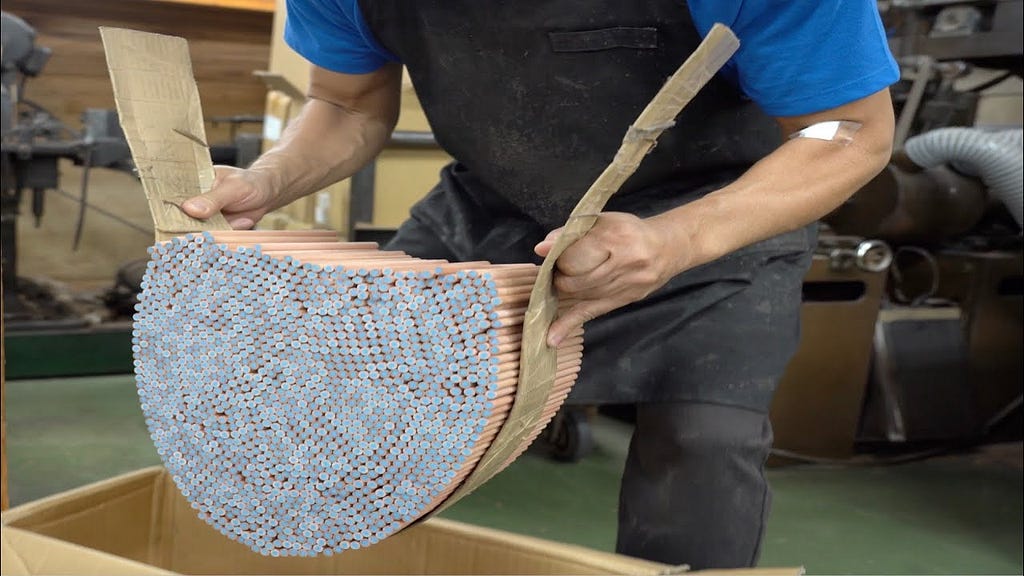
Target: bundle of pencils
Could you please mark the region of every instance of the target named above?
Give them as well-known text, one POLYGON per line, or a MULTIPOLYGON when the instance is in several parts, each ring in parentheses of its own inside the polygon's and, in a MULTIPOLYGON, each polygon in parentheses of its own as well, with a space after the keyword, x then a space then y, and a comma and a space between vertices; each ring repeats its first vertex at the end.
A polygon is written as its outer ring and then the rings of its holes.
MULTIPOLYGON (((328 554, 373 545, 441 505, 474 469, 503 425, 516 396, 523 318, 539 268, 533 265, 492 265, 486 262, 454 263, 413 258, 401 252, 381 251, 375 244, 337 242, 332 231, 218 231, 186 236, 154 246, 135 318, 134 353, 140 399, 153 440, 175 483, 203 519, 221 532, 263 554, 282 557, 328 554)), ((582 358, 582 333, 577 333, 558 348, 556 379, 539 426, 515 454, 523 452, 557 410, 574 383, 582 358)))

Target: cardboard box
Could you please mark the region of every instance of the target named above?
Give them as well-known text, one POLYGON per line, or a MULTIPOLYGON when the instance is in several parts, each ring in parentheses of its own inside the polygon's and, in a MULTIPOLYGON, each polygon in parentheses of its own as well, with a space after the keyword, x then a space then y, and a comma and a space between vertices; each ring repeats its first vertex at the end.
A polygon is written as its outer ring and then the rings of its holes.
MULTIPOLYGON (((223 536, 197 517, 162 467, 150 467, 10 509, 0 516, 0 573, 10 576, 44 574, 114 575, 230 574, 679 574, 685 569, 442 519, 432 519, 389 538, 368 549, 319 558, 273 558, 262 556, 223 536)), ((799 576, 803 570, 791 568, 693 572, 705 576, 799 576)))
MULTIPOLYGON (((801 309, 801 344, 780 382, 771 409, 775 448, 817 457, 844 459, 853 455, 868 379, 876 321, 885 289, 886 272, 868 272, 856 267, 848 270, 833 270, 827 257, 816 256, 804 280, 804 299, 801 309)), ((790 464, 791 460, 772 457, 770 464, 790 464)))
POLYGON ((353 574, 658 574, 670 570, 669 566, 435 518, 396 535, 371 548, 328 557, 310 558, 266 558, 223 536, 198 518, 161 467, 152 467, 23 505, 2 513, 2 573, 7 574, 170 574, 353 574))

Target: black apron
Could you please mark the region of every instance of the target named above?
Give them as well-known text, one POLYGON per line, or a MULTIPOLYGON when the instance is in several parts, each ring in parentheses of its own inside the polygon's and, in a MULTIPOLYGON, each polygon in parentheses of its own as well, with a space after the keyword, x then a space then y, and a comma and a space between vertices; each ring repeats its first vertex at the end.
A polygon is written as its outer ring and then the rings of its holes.
MULTIPOLYGON (((641 3, 606 0, 559 0, 536 2, 469 0, 359 0, 362 12, 377 41, 404 62, 438 143, 458 161, 442 170, 441 183, 412 209, 411 218, 388 247, 419 256, 462 260, 485 259, 496 263, 537 261, 532 249, 550 230, 562 225, 582 194, 613 158, 629 125, 701 40, 684 2, 672 0, 641 3)), ((764 242, 677 277, 646 299, 587 324, 583 370, 571 400, 578 402, 709 401, 766 410, 778 378, 798 340, 799 289, 814 231, 806 229, 764 242)), ((730 182, 780 143, 777 125, 727 80, 717 76, 694 98, 606 209, 647 217, 689 202, 730 182)))

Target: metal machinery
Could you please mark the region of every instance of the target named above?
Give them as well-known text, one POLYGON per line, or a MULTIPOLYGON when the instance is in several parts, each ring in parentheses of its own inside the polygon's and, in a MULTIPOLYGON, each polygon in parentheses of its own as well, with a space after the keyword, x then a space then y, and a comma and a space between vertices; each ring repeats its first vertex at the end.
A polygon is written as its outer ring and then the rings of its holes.
MULTIPOLYGON (((96 211, 135 229, 139 227, 88 201, 90 169, 98 167, 134 173, 134 167, 114 109, 86 109, 80 127, 71 127, 26 97, 26 84, 42 73, 52 51, 36 44, 36 32, 23 19, 2 11, 2 149, 2 227, 3 297, 7 374, 12 379, 131 371, 130 320, 146 261, 125 262, 102 297, 90 300, 83 306, 69 306, 46 285, 18 276, 17 226, 24 194, 31 193, 30 204, 36 226, 42 218, 47 194, 54 192, 72 196, 61 190, 59 162, 67 159, 83 168, 78 197, 79 207, 73 247, 77 248, 83 232, 84 219, 89 210, 96 211)), ((219 164, 246 165, 259 153, 260 135, 237 132, 238 126, 262 122, 262 117, 236 116, 212 119, 213 124, 230 124, 232 142, 210 146, 212 158, 219 164)))
POLYGON ((1024 2, 1017 0, 973 2, 938 0, 893 0, 879 4, 903 78, 892 90, 898 118, 893 163, 826 220, 828 228, 819 247, 820 259, 837 263, 830 244, 843 237, 876 239, 892 246, 892 263, 881 277, 850 278, 849 267, 844 279, 863 282, 864 296, 844 302, 815 302, 814 282, 843 282, 844 273, 815 264, 805 288, 804 345, 781 386, 773 411, 778 452, 791 456, 846 458, 860 448, 968 443, 992 438, 1021 437, 1022 348, 1022 254, 1020 202, 1021 151, 1020 126, 997 126, 956 130, 949 127, 974 127, 980 92, 1022 71, 1022 21, 1024 2), (994 77, 963 89, 965 75, 977 68, 988 70, 994 77), (845 319, 842 312, 859 306, 861 310, 845 319))
POLYGON ((69 127, 38 105, 25 98, 26 82, 41 73, 51 54, 50 49, 35 45, 35 31, 20 18, 3 11, 0 18, 3 40, 2 61, 2 143, 0 149, 2 168, 2 235, 4 320, 8 332, 28 327, 81 325, 81 321, 65 318, 53 318, 54 314, 42 313, 26 295, 24 286, 17 277, 17 224, 23 192, 31 191, 31 210, 37 226, 43 215, 46 193, 59 187, 58 161, 68 159, 83 167, 80 195, 79 218, 74 241, 76 248, 81 237, 87 202, 89 172, 92 166, 131 170, 130 155, 113 110, 90 109, 85 111, 81 130, 69 127))

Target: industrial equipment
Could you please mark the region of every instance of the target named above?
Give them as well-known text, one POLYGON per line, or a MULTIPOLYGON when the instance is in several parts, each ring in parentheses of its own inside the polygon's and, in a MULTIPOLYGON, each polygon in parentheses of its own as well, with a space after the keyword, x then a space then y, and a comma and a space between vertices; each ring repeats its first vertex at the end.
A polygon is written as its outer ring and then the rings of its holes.
POLYGON ((12 331, 30 322, 37 327, 40 320, 67 324, 66 318, 57 318, 36 306, 37 300, 26 298, 17 275, 17 224, 23 193, 31 190, 31 210, 37 226, 44 213, 46 192, 59 187, 58 161, 65 158, 83 167, 80 189, 80 209, 74 240, 75 248, 80 241, 86 212, 90 168, 97 167, 131 170, 128 147, 121 134, 115 112, 111 110, 91 109, 84 111, 82 128, 70 127, 43 108, 25 97, 27 81, 41 73, 51 55, 50 49, 35 44, 36 33, 26 22, 8 12, 1 12, 0 19, 3 41, 0 104, 2 111, 0 155, 2 162, 2 238, 4 318, 8 329, 12 331))
POLYGON ((877 238, 893 246, 894 254, 885 299, 873 333, 873 354, 858 439, 863 445, 977 441, 994 437, 1021 437, 1022 359, 1022 293, 1022 134, 1020 126, 976 126, 981 92, 1024 71, 1024 52, 1021 44, 1024 9, 1022 0, 972 1, 926 0, 893 0, 878 3, 904 77, 892 90, 898 115, 893 163, 825 221, 837 233, 877 238), (985 69, 991 78, 972 83, 965 80, 969 72, 985 69))
MULTIPOLYGON (((82 177, 78 184, 78 216, 72 248, 77 248, 82 237, 86 214, 90 211, 98 212, 134 228, 139 228, 89 201, 90 171, 97 167, 133 173, 135 169, 115 110, 89 108, 82 113, 81 126, 71 126, 26 96, 30 81, 41 75, 51 56, 51 49, 37 44, 37 33, 29 24, 14 14, 4 11, 0 20, 2 27, 2 147, 0 151, 3 167, 2 192, 2 236, 4 319, 13 353, 8 373, 15 375, 37 375, 33 369, 23 373, 22 352, 31 347, 20 340, 29 337, 28 332, 64 332, 97 328, 95 319, 85 320, 81 312, 62 304, 62 300, 47 283, 18 276, 17 227, 24 195, 30 192, 32 217, 37 227, 43 216, 47 194, 54 191, 64 194, 58 165, 63 159, 82 167, 82 177)), ((263 122, 261 116, 236 115, 211 119, 213 125, 226 124, 230 130, 230 142, 212 144, 210 148, 214 163, 235 166, 247 166, 259 153, 259 135, 241 131, 239 127, 263 122)), ((87 305, 102 312, 101 316, 122 319, 131 316, 141 279, 140 262, 127 262, 122 266, 108 291, 87 305)), ((116 331, 127 335, 127 323, 123 322, 116 331)), ((122 361, 120 370, 130 370, 131 363, 122 361)))

